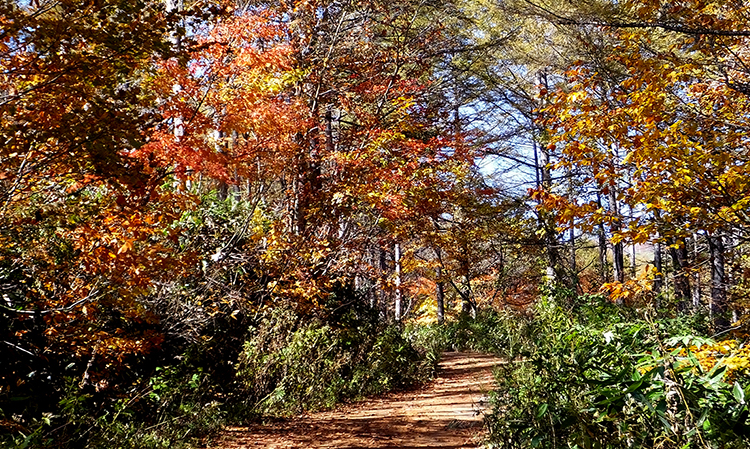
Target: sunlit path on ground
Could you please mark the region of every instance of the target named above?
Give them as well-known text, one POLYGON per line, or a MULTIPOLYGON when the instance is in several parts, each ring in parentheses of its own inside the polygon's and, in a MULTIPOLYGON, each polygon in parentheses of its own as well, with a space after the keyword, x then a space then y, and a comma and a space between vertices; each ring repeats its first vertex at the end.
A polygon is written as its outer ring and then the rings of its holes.
POLYGON ((460 449, 477 448, 483 432, 482 413, 486 405, 486 394, 492 384, 491 367, 500 362, 496 358, 485 355, 465 353, 445 353, 438 378, 420 390, 397 393, 347 406, 331 411, 318 413, 261 426, 228 428, 220 442, 213 446, 226 449, 253 448, 301 449, 310 448, 362 449, 367 448, 441 448, 460 449))

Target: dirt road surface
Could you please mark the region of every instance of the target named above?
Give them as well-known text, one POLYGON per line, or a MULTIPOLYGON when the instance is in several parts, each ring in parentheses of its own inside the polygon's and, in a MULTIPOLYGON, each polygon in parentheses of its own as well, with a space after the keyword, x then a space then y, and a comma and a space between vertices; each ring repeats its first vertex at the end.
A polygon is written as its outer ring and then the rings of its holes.
POLYGON ((487 407, 486 394, 492 385, 491 368, 501 362, 492 356, 468 353, 445 353, 437 378, 420 390, 397 393, 344 406, 331 411, 321 412, 263 425, 255 425, 248 427, 230 427, 212 447, 224 449, 257 448, 280 449, 369 449, 373 448, 406 449, 428 448, 459 449, 478 448, 483 436, 483 412, 487 407))

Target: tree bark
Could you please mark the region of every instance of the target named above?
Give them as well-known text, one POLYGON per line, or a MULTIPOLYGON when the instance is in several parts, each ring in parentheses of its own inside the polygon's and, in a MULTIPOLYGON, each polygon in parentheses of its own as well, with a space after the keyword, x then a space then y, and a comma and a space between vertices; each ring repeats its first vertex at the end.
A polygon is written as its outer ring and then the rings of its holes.
MULTIPOLYGON (((557 249, 558 244, 557 237, 557 232, 554 217, 549 212, 539 211, 540 226, 544 232, 544 240, 547 256, 547 260, 546 277, 549 284, 554 284, 558 282, 558 273, 560 262, 560 256, 557 249)), ((551 166, 551 156, 549 148, 543 145, 538 145, 537 140, 532 140, 535 157, 535 161, 539 160, 538 172, 540 175, 540 183, 539 187, 546 191, 550 191, 552 187, 551 166)), ((539 85, 549 89, 547 77, 547 73, 539 72, 539 85)), ((544 101, 540 106, 544 107, 544 101)))
POLYGON ((723 239, 721 235, 714 234, 708 237, 708 241, 711 267, 711 295, 710 314, 714 327, 716 331, 723 331, 729 327, 729 323, 727 319, 726 270, 725 269, 725 247, 723 239))
MULTIPOLYGON (((546 272, 547 282, 554 285, 558 280, 557 274, 560 257, 557 249, 556 226, 552 216, 548 213, 540 210, 539 214, 541 227, 544 231, 544 240, 547 258, 547 265, 546 272)), ((541 188, 548 191, 551 190, 552 180, 551 182, 550 159, 550 155, 548 150, 542 146, 541 148, 534 142, 535 151, 540 148, 539 154, 541 155, 539 169, 541 176, 541 188)))
POLYGON ((467 270, 467 273, 464 277, 464 288, 462 296, 463 301, 462 304, 462 314, 470 315, 472 318, 476 318, 477 313, 477 309, 476 305, 472 299, 471 280, 467 270))
POLYGON ((438 261, 438 265, 436 269, 436 311, 437 321, 440 326, 444 323, 445 310, 444 303, 444 282, 442 278, 442 262, 441 251, 438 247, 435 251, 438 261))
POLYGON ((379 276, 381 280, 376 302, 380 318, 384 320, 387 319, 387 292, 385 280, 387 271, 387 254, 385 249, 379 245, 378 248, 378 262, 379 276))
POLYGON ((674 290, 678 308, 679 311, 686 311, 691 299, 691 292, 688 269, 689 265, 688 256, 688 252, 685 240, 681 239, 677 242, 670 238, 670 256, 674 271, 674 290), (676 248, 673 246, 676 244, 680 245, 676 248))
POLYGON ((437 278, 436 289, 436 309, 437 321, 441 326, 444 322, 445 313, 444 302, 444 283, 441 278, 442 276, 442 269, 439 265, 436 272, 437 278))
MULTIPOLYGON (((625 279, 624 272, 624 250, 622 240, 612 244, 613 258, 613 275, 614 281, 622 283, 625 279)), ((620 217, 616 190, 614 186, 611 186, 609 192, 608 201, 609 199, 611 214, 612 212, 614 218, 612 222, 612 231, 613 235, 620 231, 622 226, 620 217)))
MULTIPOLYGON (((609 282, 609 271, 607 268, 607 243, 605 227, 603 223, 599 223, 597 227, 599 266, 600 274, 603 283, 609 282)), ((597 204, 598 208, 602 208, 601 194, 597 191, 597 204)))
POLYGON ((400 321, 402 317, 402 305, 403 299, 402 290, 402 286, 401 245, 397 241, 394 246, 395 279, 394 280, 395 287, 394 304, 394 317, 395 321, 400 321))
POLYGON ((658 295, 662 291, 663 283, 663 256, 662 247, 660 242, 656 242, 654 245, 654 265, 657 272, 654 281, 653 287, 653 291, 658 295))
MULTIPOLYGON (((692 271, 691 276, 693 280, 691 292, 692 306, 695 310, 699 310, 701 305, 701 284, 700 273, 697 269, 692 271)), ((700 253, 699 248, 699 237, 698 233, 693 233, 693 266, 698 267, 700 266, 698 262, 700 253)))

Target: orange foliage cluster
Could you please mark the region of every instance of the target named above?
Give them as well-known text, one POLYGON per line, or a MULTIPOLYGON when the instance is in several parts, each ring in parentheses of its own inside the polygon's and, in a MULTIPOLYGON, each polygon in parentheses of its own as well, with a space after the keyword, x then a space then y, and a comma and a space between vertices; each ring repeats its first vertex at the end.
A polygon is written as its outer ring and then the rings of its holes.
POLYGON ((654 279, 657 273, 656 269, 650 265, 645 265, 640 271, 636 277, 629 279, 622 283, 618 282, 612 282, 603 284, 600 288, 600 292, 604 293, 613 301, 626 304, 632 306, 641 306, 650 304, 654 297, 653 290, 654 279))

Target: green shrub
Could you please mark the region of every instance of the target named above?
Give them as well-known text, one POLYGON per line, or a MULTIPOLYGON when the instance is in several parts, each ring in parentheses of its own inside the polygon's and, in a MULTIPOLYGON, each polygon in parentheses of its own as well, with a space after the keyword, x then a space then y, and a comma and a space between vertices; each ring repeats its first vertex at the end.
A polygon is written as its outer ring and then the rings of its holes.
POLYGON ((252 411, 257 414, 289 415, 305 410, 329 407, 339 402, 385 392, 397 388, 407 386, 425 379, 429 371, 421 356, 395 326, 384 326, 371 317, 353 312, 332 323, 318 319, 302 319, 291 310, 275 309, 267 314, 257 327, 251 329, 252 338, 246 342, 237 367, 237 375, 245 389, 248 399, 255 404, 252 411))
POLYGON ((695 355, 677 342, 702 340, 692 336, 668 339, 683 332, 700 329, 702 320, 689 317, 654 320, 645 315, 640 318, 630 310, 608 305, 595 298, 585 298, 581 304, 565 309, 550 301, 540 301, 532 317, 517 317, 519 335, 514 358, 497 373, 497 389, 493 394, 492 411, 487 420, 490 431, 489 445, 495 448, 549 448, 558 447, 603 448, 656 447, 669 448, 719 448, 746 447, 750 440, 750 425, 744 397, 750 392, 747 376, 728 380, 720 363, 706 370, 695 355))
POLYGON ((451 321, 440 325, 436 324, 428 325, 415 325, 408 327, 406 333, 415 346, 431 360, 437 360, 443 351, 470 351, 506 355, 519 347, 517 339, 521 330, 518 326, 518 315, 508 311, 497 311, 490 309, 480 310, 476 318, 466 315, 461 315, 457 321, 451 321))
POLYGON ((122 397, 109 397, 79 386, 79 379, 68 378, 66 388, 55 414, 48 413, 42 419, 36 420, 31 428, 5 437, 4 443, 10 447, 27 448, 90 447, 134 449, 147 448, 171 448, 188 447, 202 437, 220 428, 223 423, 221 404, 209 399, 207 378, 200 370, 181 365, 158 369, 152 377, 135 385, 122 397))

